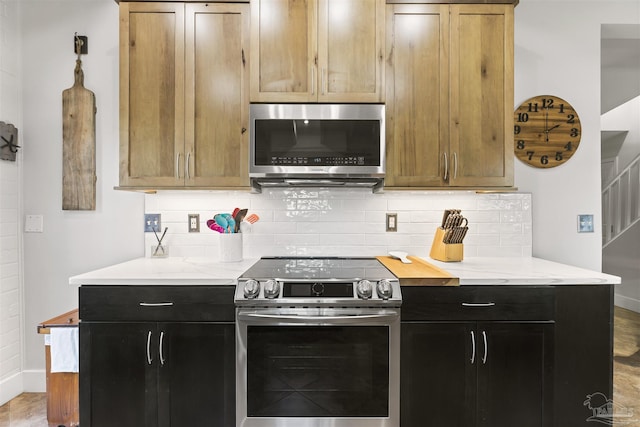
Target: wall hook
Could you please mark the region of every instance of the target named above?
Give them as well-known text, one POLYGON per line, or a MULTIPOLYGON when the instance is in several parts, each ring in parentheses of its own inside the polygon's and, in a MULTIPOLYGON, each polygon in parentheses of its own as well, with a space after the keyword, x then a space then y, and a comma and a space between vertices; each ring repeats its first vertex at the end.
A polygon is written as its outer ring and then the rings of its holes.
POLYGON ((80 55, 84 55, 88 54, 88 37, 86 36, 79 36, 77 32, 75 32, 74 35, 74 53, 78 54, 78 59, 80 59, 80 55))

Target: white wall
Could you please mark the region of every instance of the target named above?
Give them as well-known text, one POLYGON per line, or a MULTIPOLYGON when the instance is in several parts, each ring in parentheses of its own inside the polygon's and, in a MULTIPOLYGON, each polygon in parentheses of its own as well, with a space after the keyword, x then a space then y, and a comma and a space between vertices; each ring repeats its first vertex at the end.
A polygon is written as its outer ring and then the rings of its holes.
MULTIPOLYGON (((19 214, 21 201, 21 177, 23 160, 22 151, 18 151, 16 162, 0 160, 0 404, 22 390, 23 332, 23 314, 21 261, 22 257, 19 214)), ((20 56, 18 46, 19 33, 18 6, 16 2, 8 1, 0 1, 0 121, 12 124, 19 129, 17 145, 23 145, 21 132, 22 124, 20 85, 20 56)), ((0 141, 0 145, 4 145, 4 141, 0 141)))
POLYGON ((550 169, 536 169, 515 161, 515 184, 519 190, 533 193, 533 255, 590 269, 601 270, 600 131, 600 29, 602 24, 640 23, 640 2, 611 0, 593 1, 521 0, 515 11, 515 106, 533 96, 547 94, 559 96, 572 104, 580 116, 583 134, 578 152, 566 164, 550 169), (577 233, 577 214, 594 214, 595 233, 577 233))
POLYGON ((24 233, 25 356, 24 361, 25 386, 27 390, 42 386, 44 359, 43 337, 35 332, 38 323, 77 307, 78 302, 77 289, 68 285, 69 276, 143 255, 143 235, 141 231, 143 221, 144 195, 113 190, 118 182, 118 6, 113 0, 21 0, 22 16, 23 88, 24 196, 23 215, 44 215, 44 233, 24 233), (73 51, 74 32, 88 36, 88 54, 82 57, 85 87, 94 92, 97 106, 96 126, 97 188, 97 207, 95 211, 62 211, 62 91, 73 85, 76 56, 73 51))
MULTIPOLYGON (((112 0, 20 0, 22 29, 22 96, 24 159, 24 203, 19 215, 40 214, 44 216, 44 233, 24 233, 24 376, 31 378, 40 375, 44 366, 42 339, 35 332, 36 323, 77 306, 77 290, 66 284, 68 276, 144 254, 144 236, 141 230, 145 199, 142 195, 114 191, 118 173, 118 23, 117 4, 112 0), (89 55, 83 57, 86 87, 95 92, 98 110, 97 120, 98 206, 96 212, 62 212, 61 207, 61 92, 73 84, 73 34, 89 35, 89 55)), ((640 5, 638 1, 559 1, 521 0, 515 12, 515 105, 532 96, 546 93, 560 96, 573 104, 581 116, 584 133, 579 151, 567 164, 551 170, 532 169, 516 161, 516 184, 522 193, 532 192, 533 255, 597 270, 601 267, 600 222, 600 71, 599 67, 600 27, 601 23, 638 23, 640 5), (577 214, 595 214, 596 232, 592 234, 577 234, 577 214)), ((38 385, 26 380, 26 389, 33 389, 38 385)), ((196 202, 194 209, 206 209, 196 202)))

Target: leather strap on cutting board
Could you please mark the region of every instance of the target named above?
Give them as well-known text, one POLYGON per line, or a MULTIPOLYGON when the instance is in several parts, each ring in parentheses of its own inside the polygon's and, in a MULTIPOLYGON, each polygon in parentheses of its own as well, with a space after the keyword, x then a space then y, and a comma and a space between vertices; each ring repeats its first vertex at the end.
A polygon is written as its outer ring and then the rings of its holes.
POLYGON ((63 115, 63 210, 96 210, 96 161, 95 157, 96 147, 95 125, 96 115, 95 93, 83 87, 84 76, 81 67, 81 62, 78 58, 74 72, 75 80, 73 87, 64 90, 62 95, 63 115))
POLYGON ((376 258, 399 279, 401 286, 459 286, 459 278, 453 276, 448 272, 417 257, 413 256, 407 256, 413 262, 410 264, 403 263, 398 259, 387 256, 377 256, 376 258))

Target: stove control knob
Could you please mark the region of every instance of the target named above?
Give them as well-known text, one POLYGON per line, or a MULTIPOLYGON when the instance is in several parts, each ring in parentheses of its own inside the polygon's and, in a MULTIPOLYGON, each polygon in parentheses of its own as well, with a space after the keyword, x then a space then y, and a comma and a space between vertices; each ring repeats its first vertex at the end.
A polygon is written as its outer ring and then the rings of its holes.
POLYGON ((387 300, 392 297, 393 290, 392 292, 392 287, 390 281, 386 279, 383 279, 378 282, 376 289, 379 298, 384 299, 382 300, 387 300))
POLYGON ((277 297, 278 297, 280 289, 279 283, 276 281, 272 279, 265 281, 264 288, 264 296, 269 299, 273 299, 277 297))
POLYGON ((260 283, 253 279, 248 279, 244 284, 244 290, 243 288, 245 298, 252 299, 256 298, 259 294, 260 290, 260 283))
POLYGON ((356 290, 357 296, 361 299, 370 299, 372 295, 372 285, 370 281, 368 280, 362 280, 357 283, 356 290))
POLYGON ((311 290, 313 294, 313 296, 318 297, 322 296, 325 290, 324 284, 322 283, 315 283, 311 286, 311 290))

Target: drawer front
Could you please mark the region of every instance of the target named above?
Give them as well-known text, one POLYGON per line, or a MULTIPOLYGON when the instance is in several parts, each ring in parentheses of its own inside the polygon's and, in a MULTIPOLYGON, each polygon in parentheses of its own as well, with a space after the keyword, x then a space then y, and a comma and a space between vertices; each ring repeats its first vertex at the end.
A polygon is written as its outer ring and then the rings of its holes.
POLYGON ((234 286, 81 286, 79 290, 79 316, 81 321, 218 321, 223 322, 234 321, 234 286))
POLYGON ((471 321, 488 321, 511 320, 523 321, 544 320, 553 320, 555 309, 555 288, 551 286, 461 286, 459 287, 402 287, 403 302, 401 311, 402 321, 458 320, 471 321))

